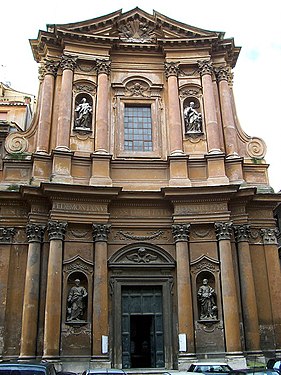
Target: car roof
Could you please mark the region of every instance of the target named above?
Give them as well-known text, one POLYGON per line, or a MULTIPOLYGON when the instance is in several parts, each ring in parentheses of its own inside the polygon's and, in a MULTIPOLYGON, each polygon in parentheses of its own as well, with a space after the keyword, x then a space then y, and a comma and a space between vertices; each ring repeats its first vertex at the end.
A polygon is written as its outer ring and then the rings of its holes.
POLYGON ((42 368, 53 367, 53 365, 52 363, 44 362, 18 362, 2 361, 4 362, 0 362, 0 367, 15 367, 19 368, 28 367, 40 367, 42 368))
POLYGON ((229 364, 225 362, 213 362, 215 361, 211 362, 211 361, 209 362, 194 362, 189 365, 191 365, 198 366, 205 365, 209 366, 208 365, 210 366, 215 365, 228 365, 229 367, 229 364))
POLYGON ((90 369, 86 370, 86 373, 91 374, 108 374, 106 373, 115 374, 122 374, 126 373, 121 369, 107 368, 96 368, 94 369, 90 369))

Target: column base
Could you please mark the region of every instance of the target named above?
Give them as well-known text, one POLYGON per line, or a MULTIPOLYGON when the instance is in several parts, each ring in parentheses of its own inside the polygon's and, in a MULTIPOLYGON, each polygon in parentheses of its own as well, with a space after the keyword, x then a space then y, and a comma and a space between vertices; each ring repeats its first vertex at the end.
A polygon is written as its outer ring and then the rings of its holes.
POLYGON ((169 170, 170 174, 169 185, 170 186, 184 187, 191 186, 191 182, 188 176, 188 156, 186 155, 171 156, 173 155, 169 156, 169 170))
POLYGON ((111 368, 111 362, 108 356, 96 355, 94 356, 92 356, 90 363, 90 369, 101 368, 111 368))
POLYGON ((179 353, 178 358, 178 370, 181 371, 188 371, 189 367, 190 367, 191 363, 197 360, 196 354, 194 353, 179 353))
POLYGON ((207 185, 211 186, 216 185, 229 185, 229 180, 227 176, 226 175, 225 165, 224 154, 220 152, 217 152, 213 153, 209 153, 209 154, 205 156, 207 161, 207 170, 208 176, 207 181, 207 185))
POLYGON ((71 164, 73 153, 74 152, 67 152, 60 150, 54 150, 52 154, 53 160, 52 171, 51 180, 52 182, 69 184, 73 183, 73 178, 71 175, 71 164))
POLYGON ((32 177, 30 183, 34 186, 38 186, 43 182, 49 182, 51 174, 52 166, 52 160, 50 155, 37 152, 33 155, 33 162, 32 177))
POLYGON ((243 354, 242 352, 227 352, 226 355, 226 360, 229 365, 234 369, 248 368, 247 367, 247 363, 246 358, 243 354))
POLYGON ((92 159, 92 174, 89 183, 89 185, 110 186, 112 186, 112 180, 110 177, 110 166, 111 158, 112 156, 108 154, 103 154, 95 153, 91 155, 92 159))

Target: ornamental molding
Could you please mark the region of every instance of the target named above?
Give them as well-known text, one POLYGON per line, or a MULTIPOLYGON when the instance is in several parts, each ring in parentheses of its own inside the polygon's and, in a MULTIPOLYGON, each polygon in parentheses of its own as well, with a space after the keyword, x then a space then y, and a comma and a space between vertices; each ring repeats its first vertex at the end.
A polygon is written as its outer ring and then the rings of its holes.
POLYGON ((203 271, 215 272, 219 272, 219 260, 216 259, 205 255, 201 255, 201 256, 190 262, 191 272, 191 273, 196 274, 197 274, 203 271))
POLYGON ((261 231, 260 232, 264 245, 270 245, 272 244, 277 245, 277 241, 278 229, 276 228, 263 228, 259 230, 261 231))
POLYGON ((131 43, 153 43, 156 41, 155 30, 155 25, 152 26, 151 23, 145 20, 141 20, 137 18, 130 20, 124 20, 117 24, 120 40, 124 42, 131 43))
POLYGON ((235 238, 237 242, 249 242, 250 236, 251 234, 250 225, 243 224, 245 225, 234 225, 233 227, 235 235, 235 238))
POLYGON ((138 246, 134 245, 130 245, 118 251, 110 258, 109 263, 109 267, 126 266, 131 266, 138 267, 146 265, 149 265, 161 267, 174 267, 175 263, 174 259, 164 250, 159 248, 156 245, 140 244, 138 246))
POLYGON ((93 238, 94 242, 107 242, 108 240, 108 236, 110 231, 111 225, 109 224, 93 224, 93 238))
POLYGON ((63 271, 64 273, 69 274, 73 272, 82 272, 89 275, 93 273, 93 262, 90 261, 85 259, 79 255, 76 255, 76 256, 64 261, 63 264, 63 271))
POLYGON ((67 224, 66 222, 50 221, 49 220, 47 227, 48 234, 49 236, 49 240, 59 240, 63 241, 65 237, 65 233, 67 228, 67 224))
POLYGON ((96 62, 96 69, 98 74, 105 73, 103 74, 109 75, 111 70, 111 61, 103 59, 98 59, 96 62))
POLYGON ((190 225, 191 224, 173 224, 172 227, 172 232, 174 239, 175 242, 184 241, 186 242, 189 241, 190 225))
POLYGON ((60 68, 61 66, 62 70, 66 70, 66 69, 74 71, 75 67, 76 69, 77 61, 78 56, 62 55, 60 63, 60 68))
POLYGON ((211 61, 209 60, 204 60, 202 61, 198 61, 198 65, 199 71, 202 76, 206 74, 212 75, 213 71, 213 66, 211 61))
POLYGON ((31 223, 26 226, 26 234, 28 242, 30 243, 34 242, 41 243, 43 239, 45 228, 46 230, 46 226, 44 225, 40 225, 32 223, 31 223))
POLYGON ((11 243, 16 233, 16 229, 12 227, 0 227, 0 243, 11 243))
POLYGON ((176 78, 179 74, 180 73, 179 62, 165 62, 164 66, 166 77, 169 78, 171 76, 176 76, 176 78))
POLYGON ((128 239, 140 241, 145 241, 155 239, 163 235, 164 233, 164 231, 163 230, 159 230, 154 232, 150 232, 152 233, 148 235, 143 235, 141 236, 135 235, 131 232, 125 232, 120 230, 115 234, 119 235, 118 234, 122 237, 126 239, 128 239))
POLYGON ((233 223, 231 222, 216 222, 215 224, 215 228, 217 239, 218 241, 225 240, 230 240, 232 233, 233 223))
POLYGON ((97 87, 96 84, 93 83, 88 81, 78 81, 73 83, 73 90, 74 94, 85 93, 87 93, 91 95, 96 95, 96 91, 97 87))

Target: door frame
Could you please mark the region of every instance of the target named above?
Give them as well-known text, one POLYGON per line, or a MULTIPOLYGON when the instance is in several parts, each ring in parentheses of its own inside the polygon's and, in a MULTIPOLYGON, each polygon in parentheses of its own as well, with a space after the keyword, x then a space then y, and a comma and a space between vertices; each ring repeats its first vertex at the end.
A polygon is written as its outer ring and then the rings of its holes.
POLYGON ((112 319, 111 325, 113 334, 112 341, 112 358, 114 367, 118 368, 122 368, 122 354, 121 319, 122 315, 121 308, 122 286, 128 287, 155 286, 162 286, 163 310, 163 328, 164 349, 165 369, 173 369, 173 356, 172 347, 173 349, 172 330, 172 300, 171 292, 173 280, 171 276, 161 277, 156 276, 128 277, 112 276, 111 282, 113 295, 112 302, 112 311, 111 315, 112 319))

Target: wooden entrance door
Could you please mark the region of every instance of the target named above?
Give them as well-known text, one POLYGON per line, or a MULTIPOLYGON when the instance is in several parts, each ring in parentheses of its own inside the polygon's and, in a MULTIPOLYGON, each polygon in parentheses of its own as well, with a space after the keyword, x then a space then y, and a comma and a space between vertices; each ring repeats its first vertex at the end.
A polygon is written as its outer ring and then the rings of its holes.
POLYGON ((122 343, 122 368, 157 368, 165 366, 164 353, 163 311, 163 307, 162 286, 122 286, 121 311, 122 317, 121 321, 122 343))

